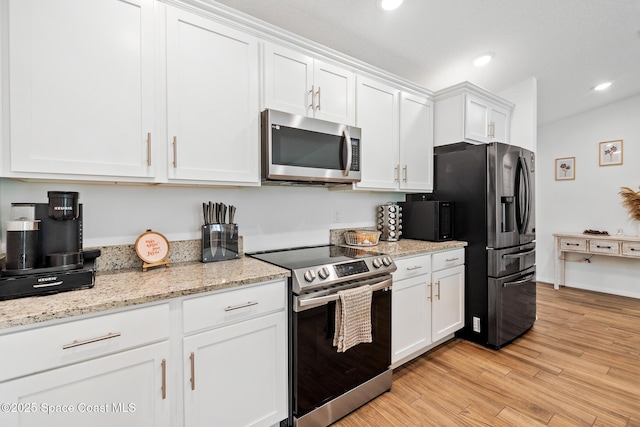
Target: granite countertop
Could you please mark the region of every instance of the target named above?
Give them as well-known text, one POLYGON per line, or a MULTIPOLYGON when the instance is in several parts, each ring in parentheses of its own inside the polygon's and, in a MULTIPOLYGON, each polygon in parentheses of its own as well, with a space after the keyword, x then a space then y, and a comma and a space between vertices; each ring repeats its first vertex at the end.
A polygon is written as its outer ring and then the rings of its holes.
POLYGON ((100 272, 96 274, 94 288, 62 292, 57 294, 0 301, 0 329, 30 324, 95 312, 153 302, 178 297, 288 277, 289 271, 249 257, 242 257, 236 260, 207 263, 197 262, 172 263, 169 268, 159 267, 142 272, 140 268, 100 272))
MULTIPOLYGON (((140 268, 130 268, 108 271, 97 271, 94 288, 59 293, 45 296, 21 298, 0 302, 0 329, 26 325, 74 316, 164 300, 189 295, 218 290, 283 278, 290 276, 290 271, 252 258, 244 256, 236 260, 205 263, 198 261, 180 262, 172 263, 169 268, 159 267, 142 272, 140 268)), ((465 247, 468 243, 458 241, 436 242, 402 239, 397 242, 379 242, 377 246, 359 247, 359 249, 385 253, 393 257, 402 257, 465 247)))

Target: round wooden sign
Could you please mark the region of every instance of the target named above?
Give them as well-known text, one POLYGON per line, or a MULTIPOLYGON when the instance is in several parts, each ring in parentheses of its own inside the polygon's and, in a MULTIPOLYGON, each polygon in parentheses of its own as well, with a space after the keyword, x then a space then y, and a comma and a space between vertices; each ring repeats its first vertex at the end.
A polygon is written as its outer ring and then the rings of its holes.
POLYGON ((138 237, 134 245, 137 256, 144 262, 148 264, 154 264, 163 261, 168 256, 170 245, 168 240, 161 234, 152 230, 148 230, 138 237))

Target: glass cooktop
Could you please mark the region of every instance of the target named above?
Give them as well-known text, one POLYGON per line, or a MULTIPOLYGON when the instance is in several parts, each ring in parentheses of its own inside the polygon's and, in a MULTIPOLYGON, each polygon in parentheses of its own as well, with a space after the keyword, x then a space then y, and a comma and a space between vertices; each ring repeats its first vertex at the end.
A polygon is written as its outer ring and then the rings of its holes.
POLYGON ((322 245, 320 246, 313 246, 292 248, 257 252, 245 254, 247 255, 275 265, 284 268, 293 270, 339 263, 352 260, 384 255, 378 252, 357 248, 332 245, 322 245))

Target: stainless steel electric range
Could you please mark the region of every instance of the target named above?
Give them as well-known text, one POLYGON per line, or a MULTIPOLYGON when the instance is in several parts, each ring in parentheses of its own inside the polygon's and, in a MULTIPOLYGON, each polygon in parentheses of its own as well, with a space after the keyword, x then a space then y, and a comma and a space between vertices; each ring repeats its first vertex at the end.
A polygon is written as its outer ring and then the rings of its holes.
POLYGON ((292 271, 289 283, 289 418, 286 425, 305 427, 330 424, 367 402, 391 388, 392 372, 389 367, 391 362, 391 299, 392 273, 396 268, 393 259, 387 255, 359 248, 330 245, 325 245, 258 252, 247 255, 292 271), (372 295, 371 315, 372 333, 372 342, 359 344, 343 352, 338 352, 333 345, 336 302, 339 298, 338 291, 365 285, 371 285, 372 295))

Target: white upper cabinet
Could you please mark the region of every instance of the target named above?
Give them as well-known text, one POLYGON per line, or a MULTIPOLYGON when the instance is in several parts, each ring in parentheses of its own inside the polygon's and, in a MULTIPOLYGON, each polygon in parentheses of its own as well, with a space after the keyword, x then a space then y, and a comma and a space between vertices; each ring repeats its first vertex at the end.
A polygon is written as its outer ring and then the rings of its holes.
POLYGON ((401 170, 400 189, 407 191, 433 191, 433 102, 426 97, 402 92, 400 99, 400 164, 401 170))
POLYGON ((515 105, 469 82, 462 83, 435 93, 435 119, 434 132, 435 136, 434 145, 438 146, 461 142, 480 143, 501 142, 510 143, 510 118, 515 105))
POLYGON ((355 74, 347 70, 287 48, 270 43, 264 43, 264 107, 300 115, 318 118, 329 121, 351 125, 355 125, 355 74))
POLYGON ((153 177, 155 166, 151 154, 151 145, 156 143, 154 136, 153 5, 152 0, 133 0, 125 2, 118 0, 9 0, 9 41, 10 167, 5 172, 7 176, 29 177, 58 176, 62 174, 71 179, 89 176, 104 180, 108 177, 126 177, 143 180, 153 177))
POLYGON ((362 129, 361 145, 362 181, 354 185, 356 189, 411 191, 433 191, 433 104, 427 97, 403 92, 396 88, 377 81, 358 76, 357 93, 357 126, 362 129))
POLYGON ((398 128, 400 91, 396 88, 373 80, 358 76, 357 83, 357 127, 361 128, 361 182, 354 184, 356 189, 390 190, 398 190, 399 180, 399 133, 398 128))
POLYGON ((166 36, 167 54, 167 137, 168 176, 170 180, 204 181, 232 185, 259 185, 259 141, 259 95, 258 40, 254 37, 182 9, 167 6, 166 36))

